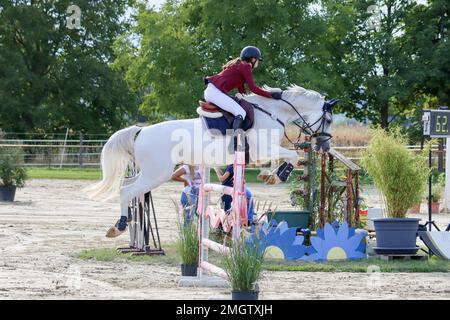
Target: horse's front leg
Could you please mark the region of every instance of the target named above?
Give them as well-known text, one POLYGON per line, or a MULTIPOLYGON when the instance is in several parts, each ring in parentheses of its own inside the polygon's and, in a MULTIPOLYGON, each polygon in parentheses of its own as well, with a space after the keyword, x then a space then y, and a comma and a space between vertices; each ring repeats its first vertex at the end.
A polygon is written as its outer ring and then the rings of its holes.
POLYGON ((289 150, 278 145, 275 144, 271 146, 272 150, 272 154, 274 155, 274 159, 284 159, 285 161, 278 167, 272 171, 270 177, 266 180, 266 184, 272 185, 277 184, 281 182, 285 182, 294 168, 294 163, 296 163, 298 156, 297 152, 293 150, 289 150))

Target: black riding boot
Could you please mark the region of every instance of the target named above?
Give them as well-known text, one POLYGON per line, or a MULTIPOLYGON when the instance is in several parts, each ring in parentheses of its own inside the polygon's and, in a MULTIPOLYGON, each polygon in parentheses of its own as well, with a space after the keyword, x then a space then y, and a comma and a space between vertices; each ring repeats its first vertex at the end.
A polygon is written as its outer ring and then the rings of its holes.
POLYGON ((232 127, 234 131, 235 131, 242 128, 242 125, 244 120, 242 116, 240 115, 237 116, 236 115, 233 121, 232 127))
POLYGON ((242 116, 240 115, 237 116, 236 115, 233 121, 232 126, 232 127, 234 131, 233 136, 233 146, 234 146, 233 150, 236 151, 238 143, 237 142, 237 131, 240 129, 242 129, 242 127, 244 120, 242 116))

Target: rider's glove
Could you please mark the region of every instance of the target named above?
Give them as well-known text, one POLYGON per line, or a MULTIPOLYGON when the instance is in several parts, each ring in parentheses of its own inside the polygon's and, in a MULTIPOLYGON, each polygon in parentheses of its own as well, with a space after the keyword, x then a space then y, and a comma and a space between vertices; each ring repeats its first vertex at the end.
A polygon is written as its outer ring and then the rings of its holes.
POLYGON ((280 92, 272 92, 271 94, 273 99, 279 100, 282 99, 282 91, 280 92))

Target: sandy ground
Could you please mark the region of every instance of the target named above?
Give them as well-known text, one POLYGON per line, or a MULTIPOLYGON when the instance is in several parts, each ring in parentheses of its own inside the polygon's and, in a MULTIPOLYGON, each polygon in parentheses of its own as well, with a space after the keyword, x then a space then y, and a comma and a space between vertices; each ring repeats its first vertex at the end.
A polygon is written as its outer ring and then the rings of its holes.
MULTIPOLYGON (((17 192, 16 201, 12 204, 0 203, 0 298, 5 299, 193 299, 229 298, 229 290, 214 288, 179 288, 177 284, 180 268, 145 264, 84 261, 76 258, 76 254, 84 249, 127 246, 127 233, 115 239, 104 238, 105 232, 118 217, 118 203, 102 203, 89 200, 79 190, 91 182, 82 181, 46 180, 31 180, 25 188, 17 192)), ((260 285, 262 299, 424 299, 450 299, 450 273, 405 274, 357 273, 265 272, 260 285)), ((173 240, 175 233, 175 214, 169 196, 178 200, 180 185, 173 183, 166 183, 153 192, 157 211, 163 244, 173 240)), ((280 207, 290 207, 287 186, 268 187, 261 184, 248 184, 256 198, 272 200, 280 207)), ((363 192, 372 195, 366 203, 375 205, 379 200, 375 191, 368 189, 363 192)), ((436 215, 437 224, 443 226, 450 221, 450 215, 436 215)))

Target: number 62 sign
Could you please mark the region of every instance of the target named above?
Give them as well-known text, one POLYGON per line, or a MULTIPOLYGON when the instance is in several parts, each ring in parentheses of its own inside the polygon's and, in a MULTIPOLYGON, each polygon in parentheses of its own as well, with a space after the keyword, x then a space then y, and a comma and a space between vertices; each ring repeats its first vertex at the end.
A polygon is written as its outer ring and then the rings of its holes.
POLYGON ((450 138, 450 110, 444 110, 440 109, 438 110, 423 110, 423 115, 422 120, 424 125, 423 130, 423 134, 432 138, 450 138))

